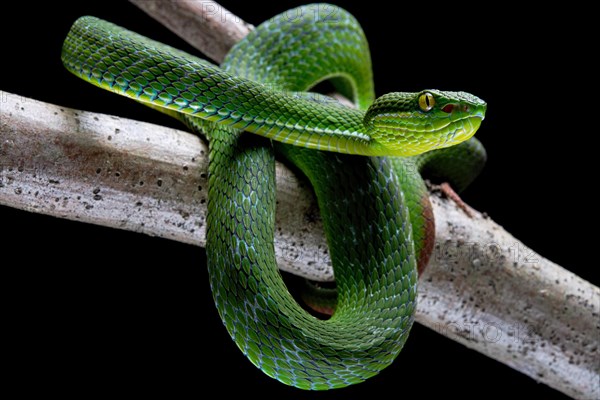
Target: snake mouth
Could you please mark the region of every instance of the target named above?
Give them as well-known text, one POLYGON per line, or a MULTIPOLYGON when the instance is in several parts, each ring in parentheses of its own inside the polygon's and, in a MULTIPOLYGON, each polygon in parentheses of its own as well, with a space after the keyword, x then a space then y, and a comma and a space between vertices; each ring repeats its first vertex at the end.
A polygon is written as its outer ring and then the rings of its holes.
POLYGON ((442 148, 450 147, 470 139, 478 130, 484 118, 484 114, 479 112, 466 115, 461 115, 443 127, 439 129, 435 135, 438 137, 437 143, 432 147, 437 149, 442 148))
POLYGON ((453 145, 466 140, 470 139, 476 132, 479 128, 484 118, 484 114, 472 114, 468 116, 460 119, 460 125, 454 134, 452 138, 453 140, 449 141, 449 145, 453 145))
POLYGON ((408 119, 406 114, 381 114, 375 117, 377 131, 386 133, 381 136, 381 151, 376 155, 414 156, 429 151, 453 146, 471 138, 479 128, 484 118, 485 109, 480 106, 471 109, 467 115, 458 108, 454 109, 449 113, 439 111, 435 118, 426 118, 426 114, 419 113, 410 115, 408 119), (401 119, 405 123, 398 123, 401 119))
MULTIPOLYGON (((445 117, 441 116, 428 124, 424 125, 418 129, 413 130, 413 134, 425 134, 431 136, 449 137, 449 134, 444 135, 444 132, 454 132, 453 137, 456 137, 457 141, 453 141, 453 143, 468 139, 476 132, 484 118, 484 112, 478 110, 474 111, 471 109, 470 113, 466 115, 463 110, 459 110, 458 106, 445 117)), ((464 105, 460 105, 460 109, 464 109, 464 105)))

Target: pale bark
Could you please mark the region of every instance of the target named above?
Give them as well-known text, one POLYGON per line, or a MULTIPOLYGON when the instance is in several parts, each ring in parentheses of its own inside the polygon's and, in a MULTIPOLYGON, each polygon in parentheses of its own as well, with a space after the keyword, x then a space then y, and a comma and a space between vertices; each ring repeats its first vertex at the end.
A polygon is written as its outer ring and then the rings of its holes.
MULTIPOLYGON (((207 186, 207 146, 198 137, 185 132, 122 118, 56 106, 0 91, 0 204, 53 216, 128 230, 204 246, 207 186)), ((290 171, 278 163, 277 172, 279 183, 277 216, 276 247, 282 269, 317 280, 332 280, 333 277, 317 209, 308 190, 297 190, 298 181, 290 171)))
POLYGON ((188 0, 166 1, 129 0, 134 4, 185 40, 194 47, 200 50, 207 56, 220 63, 231 47, 249 33, 253 26, 247 23, 213 0, 188 0))
MULTIPOLYGON (((201 140, 186 132, 116 117, 64 108, 0 91, 0 204, 59 217, 139 232, 203 246, 205 239, 207 149, 201 140)), ((455 340, 576 398, 589 399, 599 395, 598 344, 600 303, 600 289, 536 254, 492 221, 474 211, 471 219, 451 201, 432 196, 437 227, 435 253, 420 280, 417 321, 455 340)), ((325 281, 333 278, 317 207, 309 189, 282 165, 277 164, 277 209, 276 250, 281 268, 308 278, 325 281)))
MULTIPOLYGON (((58 107, 0 91, 0 204, 35 212, 153 235, 202 246, 205 242, 207 148, 197 137, 181 131, 115 117, 58 107)), ((459 342, 575 398, 588 399, 600 397, 600 289, 534 253, 492 221, 475 212, 473 218, 468 217, 452 202, 432 196, 437 226, 435 254, 420 280, 417 321, 459 342)), ((311 191, 283 166, 277 165, 278 198, 276 244, 279 265, 285 270, 317 280, 331 280, 333 276, 317 209, 311 191)), ((250 26, 212 1, 135 1, 138 6, 164 23, 216 61, 220 61, 230 46, 246 34, 250 26)))

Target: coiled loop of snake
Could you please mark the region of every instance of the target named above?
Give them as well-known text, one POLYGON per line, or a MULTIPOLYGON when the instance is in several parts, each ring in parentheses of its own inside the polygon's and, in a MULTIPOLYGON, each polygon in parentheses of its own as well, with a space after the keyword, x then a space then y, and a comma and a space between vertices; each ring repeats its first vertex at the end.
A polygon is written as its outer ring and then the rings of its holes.
MULTIPOLYGON (((433 226, 422 179, 411 171, 419 159, 406 157, 452 146, 472 137, 484 117, 486 104, 468 93, 427 90, 417 93, 390 93, 375 100, 368 44, 356 19, 340 8, 328 5, 309 5, 282 14, 260 25, 232 50, 220 68, 205 61, 93 17, 82 17, 74 24, 64 43, 62 61, 72 73, 98 86, 132 98, 178 118, 209 139, 210 148, 207 253, 211 285, 218 311, 229 333, 246 356, 265 373, 289 385, 307 389, 325 389, 341 387, 363 381, 389 365, 402 348, 412 324, 416 298, 417 262, 426 263, 431 244, 425 232, 433 226), (305 174, 315 189, 325 228, 336 279, 338 296, 335 314, 327 321, 313 318, 295 302, 284 285, 276 265, 273 242, 275 195, 275 149, 305 174), (328 78, 339 92, 356 101, 356 110, 315 97, 298 94, 328 78), (269 141, 246 131, 280 142, 274 146, 269 141)), ((449 150, 437 150, 435 158, 452 161, 449 150)))

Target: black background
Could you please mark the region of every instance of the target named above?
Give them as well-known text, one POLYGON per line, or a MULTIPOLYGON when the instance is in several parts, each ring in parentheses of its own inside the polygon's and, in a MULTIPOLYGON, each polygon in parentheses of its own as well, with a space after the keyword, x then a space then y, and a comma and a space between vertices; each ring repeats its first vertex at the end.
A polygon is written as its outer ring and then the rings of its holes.
MULTIPOLYGON (((488 114, 478 134, 488 150, 489 160, 484 173, 463 197, 469 204, 489 215, 532 249, 592 282, 599 283, 592 240, 583 230, 592 219, 593 196, 587 195, 593 136, 597 134, 595 100, 588 89, 591 49, 585 47, 586 33, 579 26, 580 10, 572 8, 532 10, 496 5, 476 6, 448 4, 436 8, 427 1, 393 10, 388 3, 364 2, 360 5, 335 0, 359 19, 371 44, 377 95, 393 91, 416 91, 426 88, 470 91, 488 102, 488 114)), ((249 395, 265 393, 297 397, 307 395, 269 379, 247 361, 227 335, 214 308, 208 283, 203 249, 146 236, 46 217, 0 206, 0 263, 10 295, 6 327, 14 340, 11 346, 18 354, 11 369, 26 380, 22 391, 38 388, 57 393, 110 393, 178 395, 189 391, 200 394, 215 386, 223 395, 242 390, 249 395)), ((70 75, 60 64, 60 48, 71 23, 80 15, 94 15, 193 53, 190 47, 128 2, 82 2, 59 9, 55 1, 41 7, 23 1, 2 15, 2 53, 0 89, 52 103, 178 127, 177 123, 132 101, 98 89, 70 75)), ((401 355, 392 366, 364 384, 318 396, 337 398, 364 397, 371 393, 401 396, 407 386, 427 395, 478 398, 490 395, 519 395, 530 393, 546 398, 564 398, 561 394, 496 362, 467 349, 417 324, 401 355)), ((222 1, 224 6, 254 25, 302 1, 248 2, 222 1)))

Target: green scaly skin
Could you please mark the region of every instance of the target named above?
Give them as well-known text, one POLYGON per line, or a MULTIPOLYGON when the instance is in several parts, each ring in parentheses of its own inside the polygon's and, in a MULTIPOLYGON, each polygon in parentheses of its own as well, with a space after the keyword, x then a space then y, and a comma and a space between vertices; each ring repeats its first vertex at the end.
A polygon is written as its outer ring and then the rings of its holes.
POLYGON ((328 5, 312 5, 299 8, 265 22, 233 49, 221 68, 93 17, 83 17, 75 23, 63 45, 63 64, 76 75, 100 87, 125 95, 183 120, 192 130, 204 132, 210 145, 207 251, 210 280, 217 308, 229 333, 246 356, 267 374, 284 383, 305 389, 330 389, 361 382, 389 365, 401 350, 413 321, 417 280, 415 247, 423 249, 422 243, 413 243, 412 225, 422 211, 422 181, 413 173, 399 179, 395 172, 409 169, 416 161, 372 156, 412 156, 432 149, 448 147, 472 137, 484 116, 486 103, 467 93, 430 90, 419 93, 393 93, 374 100, 368 45, 358 22, 344 10, 328 5), (274 149, 269 140, 240 131, 247 131, 294 146, 279 144, 274 146, 310 179, 318 199, 336 277, 338 300, 335 315, 325 322, 308 315, 290 296, 277 269, 273 244, 275 193, 274 149), (357 110, 291 92, 306 90, 323 79, 330 79, 339 91, 356 101, 357 110), (431 109, 423 110, 421 101, 426 92, 436 103, 431 109), (404 194, 401 188, 421 188, 417 194, 404 194))

